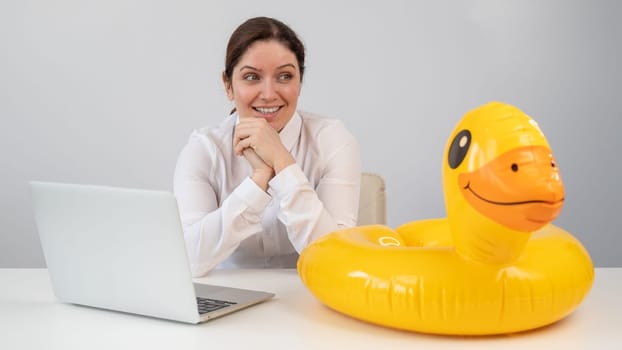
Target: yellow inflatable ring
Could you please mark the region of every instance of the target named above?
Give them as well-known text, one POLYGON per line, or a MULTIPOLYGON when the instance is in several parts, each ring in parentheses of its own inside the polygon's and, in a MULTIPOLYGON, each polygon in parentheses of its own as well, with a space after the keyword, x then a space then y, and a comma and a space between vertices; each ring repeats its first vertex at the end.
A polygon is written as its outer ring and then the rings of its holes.
POLYGON ((517 332, 548 325, 569 315, 584 299, 591 287, 594 276, 593 264, 587 251, 571 234, 550 223, 560 212, 565 196, 558 169, 546 139, 534 121, 514 106, 493 102, 467 113, 453 131, 445 150, 443 166, 443 180, 447 218, 431 219, 406 223, 395 230, 381 225, 355 227, 331 233, 317 240, 304 249, 298 261, 298 273, 306 287, 323 303, 333 309, 364 321, 395 328, 428 333, 462 335, 481 335, 517 332))

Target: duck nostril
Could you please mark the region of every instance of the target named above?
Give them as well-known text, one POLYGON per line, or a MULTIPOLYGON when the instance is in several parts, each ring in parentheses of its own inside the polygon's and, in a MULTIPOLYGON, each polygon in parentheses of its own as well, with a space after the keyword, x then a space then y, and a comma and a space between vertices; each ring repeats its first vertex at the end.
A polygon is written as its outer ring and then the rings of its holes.
POLYGON ((551 162, 551 166, 552 168, 556 168, 556 163, 552 161, 551 162))
POLYGON ((511 168, 513 172, 517 172, 518 170, 518 165, 515 163, 514 162, 511 166, 511 168))

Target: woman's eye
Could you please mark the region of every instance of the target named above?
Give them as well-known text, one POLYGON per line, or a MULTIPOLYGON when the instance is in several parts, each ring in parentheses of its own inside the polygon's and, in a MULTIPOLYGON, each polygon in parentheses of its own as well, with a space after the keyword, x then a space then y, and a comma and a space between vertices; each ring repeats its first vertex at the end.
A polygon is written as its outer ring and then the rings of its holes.
POLYGON ((247 74, 243 76, 244 81, 245 80, 250 81, 258 80, 259 78, 257 74, 247 74))
POLYGON ((293 78, 292 74, 288 73, 283 73, 279 75, 278 78, 281 81, 288 81, 292 79, 293 78))

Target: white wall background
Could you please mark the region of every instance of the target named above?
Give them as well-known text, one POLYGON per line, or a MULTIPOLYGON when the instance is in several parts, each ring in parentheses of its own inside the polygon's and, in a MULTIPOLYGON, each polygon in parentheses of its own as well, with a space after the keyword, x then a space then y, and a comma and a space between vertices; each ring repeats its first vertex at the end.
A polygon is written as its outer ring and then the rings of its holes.
POLYGON ((577 236, 587 246, 597 266, 622 266, 622 237, 617 219, 620 214, 620 179, 622 59, 622 3, 614 0, 580 0, 378 1, 198 0, 158 1, 136 0, 1 0, 0 5, 0 174, 0 267, 45 267, 33 218, 28 179, 170 190, 176 157, 193 128, 219 123, 231 109, 220 83, 226 42, 233 29, 246 18, 258 15, 274 16, 293 26, 308 47, 307 68, 300 108, 343 120, 361 143, 364 170, 382 174, 387 181, 389 226, 423 218, 445 216, 441 182, 442 151, 452 128, 465 112, 491 100, 501 100, 518 106, 538 121, 556 155, 566 187, 566 205, 556 223, 577 236))

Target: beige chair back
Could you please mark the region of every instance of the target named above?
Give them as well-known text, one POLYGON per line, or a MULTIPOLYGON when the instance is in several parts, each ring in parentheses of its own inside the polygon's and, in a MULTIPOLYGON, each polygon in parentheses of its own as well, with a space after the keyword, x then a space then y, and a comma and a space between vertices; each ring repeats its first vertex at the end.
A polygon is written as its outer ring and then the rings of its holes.
POLYGON ((357 225, 362 225, 381 224, 386 225, 386 196, 384 179, 378 174, 363 172, 361 180, 361 187, 359 205, 358 218, 357 225))

